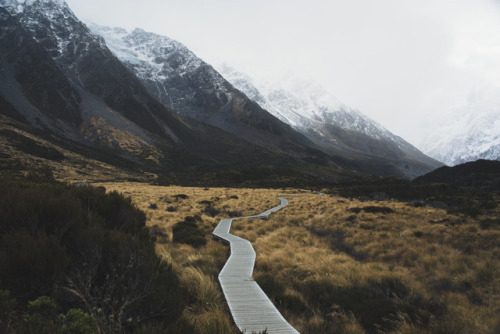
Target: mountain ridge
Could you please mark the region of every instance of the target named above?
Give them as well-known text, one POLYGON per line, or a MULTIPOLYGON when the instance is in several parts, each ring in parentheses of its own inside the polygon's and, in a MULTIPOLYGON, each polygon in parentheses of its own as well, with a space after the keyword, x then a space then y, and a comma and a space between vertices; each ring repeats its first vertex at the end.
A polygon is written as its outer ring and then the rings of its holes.
POLYGON ((425 156, 415 148, 387 131, 375 122, 368 122, 359 112, 349 109, 350 112, 324 113, 323 119, 318 119, 318 113, 308 118, 299 115, 295 124, 278 112, 272 106, 260 103, 257 88, 246 90, 235 82, 227 81, 226 73, 219 73, 215 69, 198 58, 187 48, 180 43, 167 37, 137 29, 130 31, 119 28, 111 28, 91 24, 91 30, 102 36, 118 58, 141 80, 150 93, 166 104, 173 106, 178 113, 194 118, 223 129, 251 141, 255 140, 244 124, 252 124, 286 134, 288 130, 275 121, 262 123, 252 117, 256 115, 271 115, 304 136, 298 143, 311 147, 315 146, 331 157, 335 164, 344 167, 358 169, 368 173, 374 165, 379 166, 372 170, 375 174, 383 171, 413 177, 424 174, 441 164, 425 156), (336 118, 341 113, 350 117, 344 121, 344 128, 325 122, 326 118, 336 118), (366 136, 364 132, 359 130, 360 126, 378 134, 374 136, 385 137, 385 142, 380 144, 366 136), (316 128, 296 124, 321 123, 320 131, 316 128), (361 124, 354 130, 351 125, 356 123, 361 124))

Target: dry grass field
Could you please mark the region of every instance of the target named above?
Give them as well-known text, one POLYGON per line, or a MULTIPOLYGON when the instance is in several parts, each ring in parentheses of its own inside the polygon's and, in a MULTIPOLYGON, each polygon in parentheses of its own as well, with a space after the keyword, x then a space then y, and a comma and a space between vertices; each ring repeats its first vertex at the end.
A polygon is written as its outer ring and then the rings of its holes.
MULTIPOLYGON (((500 210, 490 210, 489 214, 474 219, 461 215, 450 215, 444 210, 413 206, 399 202, 365 202, 340 197, 302 192, 300 197, 289 197, 289 205, 269 219, 240 220, 233 223, 232 232, 251 241, 258 254, 254 277, 294 327, 302 333, 500 333, 500 210)), ((220 219, 230 216, 249 215, 264 211, 278 204, 277 195, 298 194, 299 190, 282 190, 219 188, 160 187, 141 183, 102 183, 108 191, 115 190, 131 197, 136 205, 146 213, 151 233, 156 239, 158 253, 175 267, 192 299, 183 315, 185 322, 200 333, 237 333, 217 282, 217 275, 228 257, 228 247, 211 240, 211 233, 220 219), (195 222, 205 241, 201 244, 187 244, 174 239, 173 232, 177 223, 185 224, 195 222)))
POLYGON ((157 241, 157 251, 170 263, 179 274, 183 284, 187 289, 192 297, 190 304, 184 315, 184 321, 188 323, 200 333, 239 333, 233 322, 218 283, 217 277, 229 255, 227 246, 212 240, 211 234, 220 219, 232 216, 250 215, 262 212, 280 203, 275 198, 281 194, 297 193, 293 190, 280 190, 221 188, 204 188, 171 186, 167 187, 150 185, 143 183, 100 183, 95 185, 103 186, 109 191, 115 190, 131 197, 138 208, 146 212, 148 225, 157 241), (173 241, 172 229, 175 224, 183 221, 188 217, 197 217, 202 219, 197 223, 206 241, 205 245, 198 247, 173 241))

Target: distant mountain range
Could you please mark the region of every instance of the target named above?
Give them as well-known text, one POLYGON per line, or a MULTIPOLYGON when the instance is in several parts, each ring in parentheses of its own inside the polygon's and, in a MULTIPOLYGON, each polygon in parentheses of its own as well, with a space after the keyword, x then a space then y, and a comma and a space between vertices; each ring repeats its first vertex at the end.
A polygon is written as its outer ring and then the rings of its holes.
MULTIPOLYGON (((352 110, 337 111, 321 108, 314 115, 324 117, 317 119, 305 115, 296 122, 303 122, 300 127, 279 115, 275 117, 275 110, 246 95, 251 93, 236 88, 211 66, 202 61, 181 44, 168 38, 137 29, 130 33, 122 29, 92 26, 92 31, 76 17, 64 1, 34 0, 0 0, 0 104, 3 124, 9 124, 9 131, 0 131, 0 137, 13 143, 0 158, 6 159, 13 154, 9 150, 18 148, 15 143, 29 140, 12 141, 13 137, 26 136, 27 125, 55 151, 65 152, 62 147, 78 147, 77 151, 126 168, 156 173, 169 182, 204 182, 224 179, 236 183, 256 179, 275 181, 306 180, 318 183, 353 176, 357 173, 414 177, 441 165, 401 141, 378 125, 352 110), (311 123, 323 125, 314 128, 311 123)), ((64 153, 62 159, 69 159, 70 154, 64 153)))

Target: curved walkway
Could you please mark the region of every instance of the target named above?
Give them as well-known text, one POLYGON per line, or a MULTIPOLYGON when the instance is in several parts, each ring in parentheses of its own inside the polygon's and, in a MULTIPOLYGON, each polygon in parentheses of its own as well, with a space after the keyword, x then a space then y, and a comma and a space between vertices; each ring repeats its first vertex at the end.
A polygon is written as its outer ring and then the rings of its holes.
POLYGON ((232 221, 237 219, 260 218, 267 218, 270 214, 279 210, 289 203, 284 197, 279 197, 281 204, 260 214, 251 216, 225 219, 221 220, 212 234, 216 237, 229 242, 231 254, 225 265, 219 275, 219 281, 237 327, 244 333, 258 333, 267 330, 267 333, 299 333, 284 318, 260 287, 253 279, 252 276, 256 254, 251 244, 248 240, 241 238, 230 233, 230 229, 232 221))

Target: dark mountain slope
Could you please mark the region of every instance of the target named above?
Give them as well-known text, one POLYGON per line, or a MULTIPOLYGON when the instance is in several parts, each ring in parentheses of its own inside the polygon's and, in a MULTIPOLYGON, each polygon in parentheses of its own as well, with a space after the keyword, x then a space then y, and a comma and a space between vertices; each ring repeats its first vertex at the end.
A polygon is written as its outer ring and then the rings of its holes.
POLYGON ((105 37, 106 42, 114 53, 140 80, 149 93, 181 115, 189 117, 217 127, 251 142, 273 148, 278 148, 290 155, 305 157, 313 155, 322 156, 325 161, 329 157, 307 138, 279 120, 235 88, 208 64, 197 57, 183 45, 166 37, 136 29, 130 33, 118 28, 113 29, 94 25, 89 25, 94 32, 105 37))
POLYGON ((23 117, 32 122, 36 122, 50 126, 54 121, 59 120, 66 122, 71 125, 76 126, 81 123, 81 117, 79 109, 80 97, 53 60, 45 51, 43 47, 34 40, 29 32, 8 12, 0 6, 0 21, 2 28, 2 34, 0 40, 0 75, 2 79, 0 86, 0 93, 9 99, 11 105, 19 107, 20 111, 24 113, 23 117), (40 115, 48 116, 50 121, 44 122, 40 115), (26 104, 31 104, 34 108, 24 108, 26 104))
POLYGON ((414 180, 414 182, 421 184, 439 183, 443 183, 461 187, 475 187, 477 188, 484 187, 499 191, 500 187, 500 161, 492 160, 476 160, 478 161, 466 163, 452 167, 445 166, 437 169, 429 173, 414 180))

